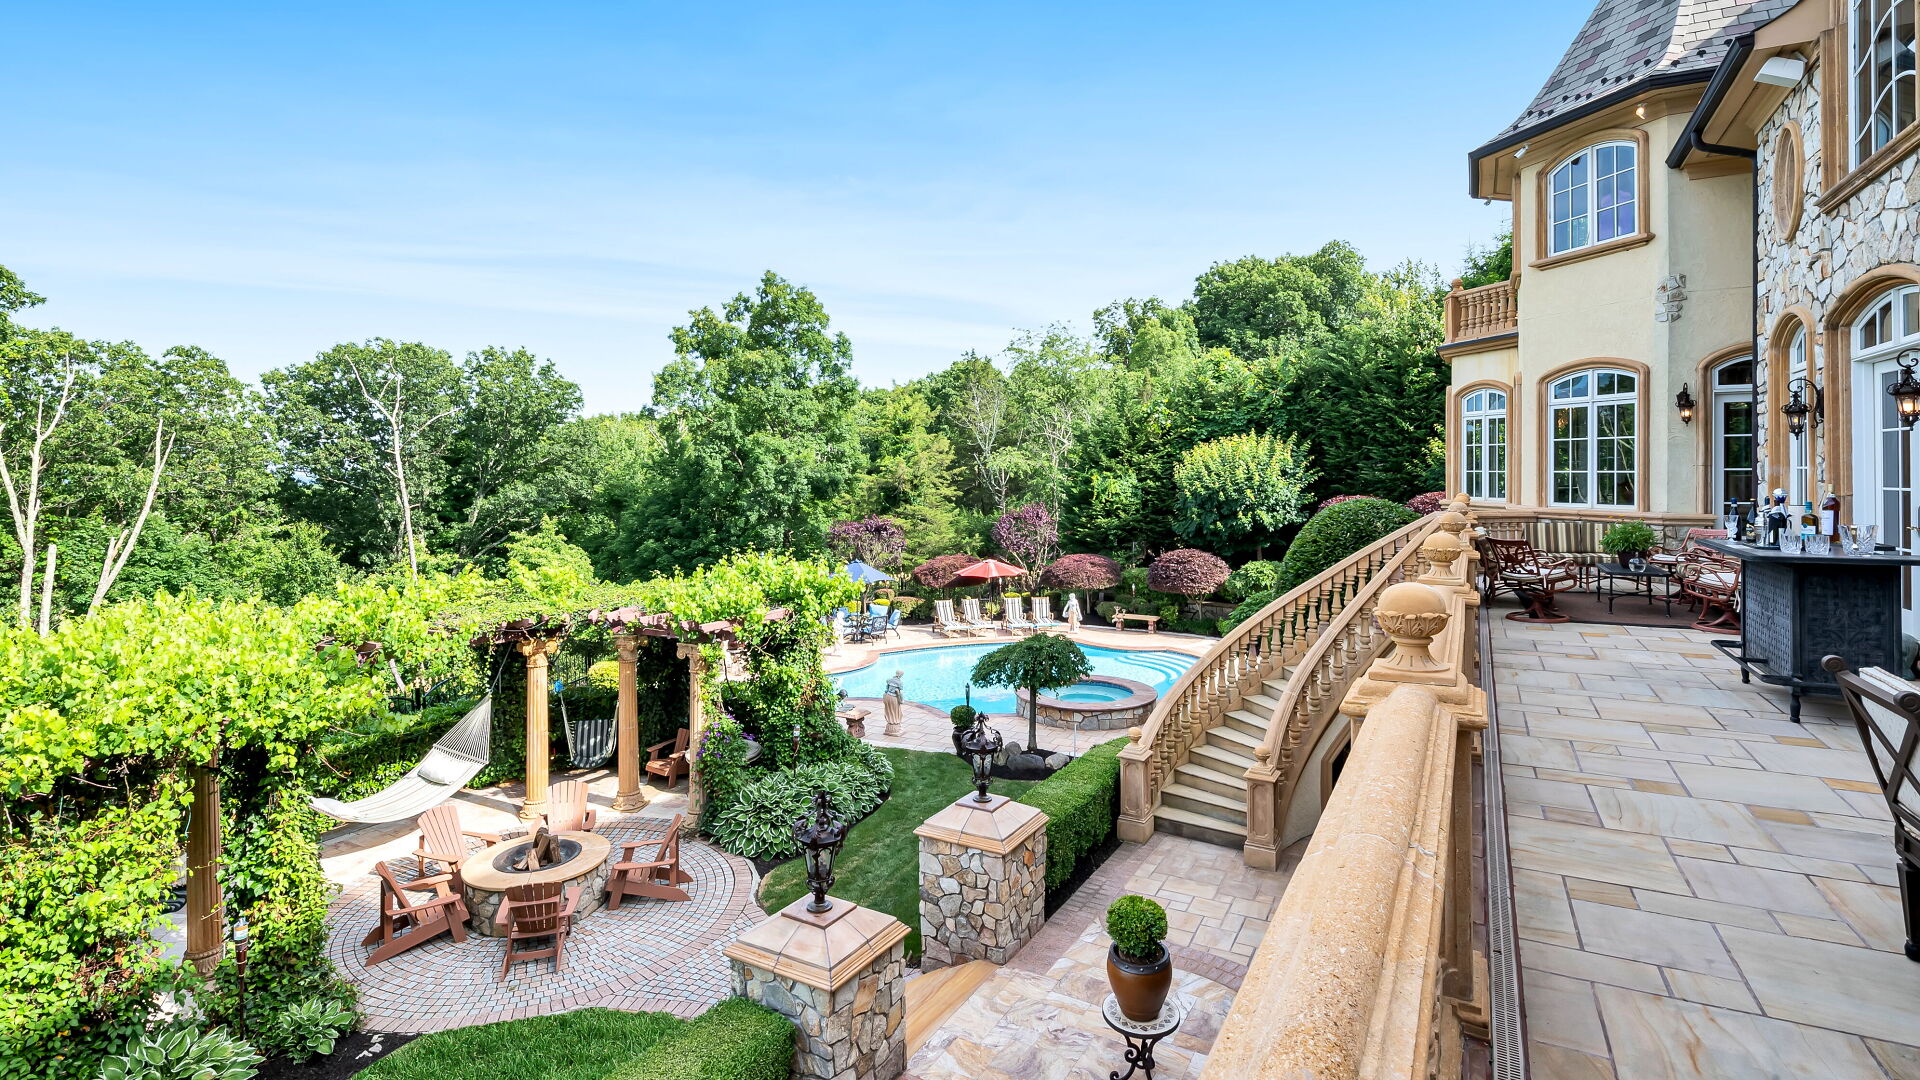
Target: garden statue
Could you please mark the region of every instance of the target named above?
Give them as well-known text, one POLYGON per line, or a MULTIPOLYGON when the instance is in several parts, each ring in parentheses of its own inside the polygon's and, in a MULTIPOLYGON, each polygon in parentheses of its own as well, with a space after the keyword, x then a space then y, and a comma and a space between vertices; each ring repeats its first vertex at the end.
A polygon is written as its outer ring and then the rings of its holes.
POLYGON ((883 709, 885 721, 885 735, 897 738, 902 733, 903 707, 903 671, 897 670, 886 683, 883 698, 883 709))
POLYGON ((1078 594, 1070 592, 1063 610, 1063 617, 1066 621, 1069 634, 1075 634, 1079 632, 1082 613, 1078 594))

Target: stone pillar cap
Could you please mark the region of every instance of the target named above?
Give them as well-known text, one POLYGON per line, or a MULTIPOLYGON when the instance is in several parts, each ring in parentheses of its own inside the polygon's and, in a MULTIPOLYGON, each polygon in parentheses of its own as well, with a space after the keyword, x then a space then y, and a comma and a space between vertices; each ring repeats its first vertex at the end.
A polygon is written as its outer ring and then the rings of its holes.
POLYGON ((974 793, 969 793, 932 816, 914 831, 916 835, 998 855, 1005 855, 1017 848, 1048 822, 1047 815, 1036 807, 1011 801, 1003 796, 991 796, 989 804, 976 803, 974 793))
POLYGON ((766 921, 738 936, 722 950, 728 958, 830 993, 862 974, 908 936, 909 928, 895 917, 830 896, 834 906, 831 911, 817 915, 805 911, 811 895, 803 895, 766 921))

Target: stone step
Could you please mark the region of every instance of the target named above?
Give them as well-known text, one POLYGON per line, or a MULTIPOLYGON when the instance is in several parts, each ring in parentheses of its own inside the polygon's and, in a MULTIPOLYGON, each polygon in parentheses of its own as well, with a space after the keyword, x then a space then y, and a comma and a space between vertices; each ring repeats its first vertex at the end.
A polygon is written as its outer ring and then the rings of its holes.
POLYGON ((1221 725, 1208 730, 1206 737, 1207 741, 1245 756, 1251 761, 1255 750, 1260 744, 1264 736, 1264 731, 1260 730, 1250 733, 1233 726, 1221 725))
POLYGON ((1246 820, 1244 798, 1237 799, 1183 783, 1175 783, 1162 790, 1162 806, 1189 811, 1236 825, 1244 831, 1246 820))
POLYGON ((1240 825, 1175 807, 1163 805, 1155 810, 1155 826, 1157 831, 1163 831, 1233 849, 1244 849, 1246 840, 1245 825, 1240 825))
POLYGON ((1242 708, 1228 713, 1219 727, 1228 727, 1252 737, 1257 741, 1263 737, 1271 715, 1250 709, 1242 708))
POLYGON ((1242 775, 1256 763, 1250 751, 1241 752, 1235 747, 1209 742, 1203 742, 1192 747, 1189 752, 1189 761, 1220 773, 1236 776, 1242 775))
POLYGON ((1226 773, 1191 760, 1177 768, 1174 773, 1174 782, 1212 791, 1244 803, 1246 784, 1243 773, 1226 773))
POLYGON ((1253 712, 1265 718, 1270 718, 1275 710, 1279 707, 1281 697, 1277 694, 1253 694, 1244 699, 1241 704, 1241 709, 1253 712))
POLYGON ((1263 685, 1267 688, 1269 695, 1277 698, 1282 693, 1298 665, 1294 665, 1283 668, 1263 681, 1263 685))

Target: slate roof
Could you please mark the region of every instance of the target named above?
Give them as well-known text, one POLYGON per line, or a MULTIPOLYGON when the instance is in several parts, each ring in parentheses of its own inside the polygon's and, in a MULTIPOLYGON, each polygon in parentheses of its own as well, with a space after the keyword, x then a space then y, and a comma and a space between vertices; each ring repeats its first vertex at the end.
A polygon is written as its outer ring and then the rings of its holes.
POLYGON ((1495 138, 1494 142, 1523 129, 1546 126, 1585 103, 1622 91, 1635 92, 1634 84, 1696 77, 1704 81, 1718 64, 1734 39, 1762 26, 1792 7, 1796 0, 1601 0, 1529 107, 1495 138))

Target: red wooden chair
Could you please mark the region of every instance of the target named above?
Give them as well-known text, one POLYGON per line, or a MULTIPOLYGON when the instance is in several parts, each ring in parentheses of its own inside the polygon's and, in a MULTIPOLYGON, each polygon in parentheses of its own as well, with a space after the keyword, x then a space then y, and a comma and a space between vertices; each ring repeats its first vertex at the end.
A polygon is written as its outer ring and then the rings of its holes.
POLYGON ((556 974, 564 969, 563 950, 580 893, 580 886, 567 886, 562 882, 511 886, 501 904, 496 923, 505 931, 506 950, 499 981, 505 980, 513 964, 518 961, 554 957, 556 974), (541 938, 552 938, 551 944, 545 948, 517 949, 518 943, 541 938))
POLYGON ((419 878, 403 884, 397 880, 388 864, 382 860, 374 868, 381 881, 379 923, 363 938, 362 946, 379 945, 365 962, 369 967, 425 943, 444 931, 451 932, 454 941, 465 942, 468 913, 462 894, 452 887, 455 875, 448 873, 419 878), (414 899, 409 893, 433 892, 430 898, 414 899))
POLYGON ((1736 632, 1740 629, 1739 606, 1741 563, 1735 559, 1723 557, 1702 548, 1690 555, 1675 572, 1681 581, 1681 594, 1700 605, 1700 616, 1691 628, 1707 632, 1736 632))
POLYGON ((549 808, 542 818, 550 832, 579 831, 594 831, 597 819, 597 811, 588 805, 588 785, 576 779, 552 785, 549 790, 549 808))
POLYGON ((674 740, 656 744, 648 748, 649 759, 645 764, 645 771, 650 776, 659 776, 663 778, 664 786, 669 789, 674 786, 678 777, 687 775, 690 767, 688 762, 689 730, 681 727, 674 740), (663 754, 663 750, 670 746, 672 751, 663 754))
POLYGON ((417 849, 413 852, 419 863, 419 873, 426 875, 428 861, 440 862, 451 873, 457 876, 464 862, 469 858, 484 851, 468 851, 466 838, 480 839, 488 846, 501 842, 498 834, 463 829, 457 809, 452 803, 442 803, 418 817, 415 822, 420 830, 417 849))
POLYGON ((690 901, 690 896, 677 886, 692 882, 692 877, 679 868, 681 830, 684 814, 676 814, 664 839, 659 844, 653 860, 648 862, 633 862, 635 850, 649 841, 623 842, 620 860, 613 866, 607 888, 608 910, 617 911, 626 896, 648 897, 671 901, 690 901))

